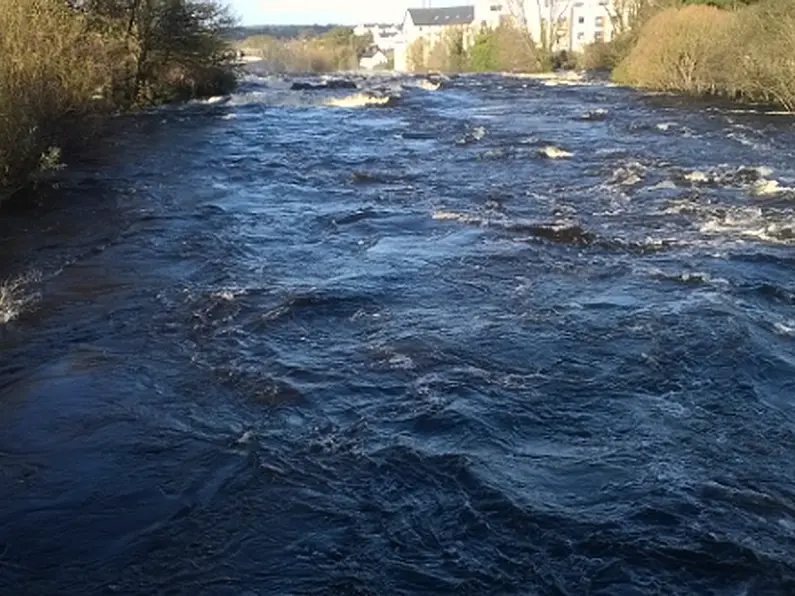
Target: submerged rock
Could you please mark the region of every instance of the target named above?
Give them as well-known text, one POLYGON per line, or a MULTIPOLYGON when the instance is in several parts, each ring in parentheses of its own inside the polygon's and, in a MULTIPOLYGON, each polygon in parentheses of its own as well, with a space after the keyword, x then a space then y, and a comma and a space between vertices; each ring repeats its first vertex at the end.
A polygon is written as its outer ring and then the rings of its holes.
POLYGON ((588 111, 581 115, 579 119, 585 121, 605 121, 609 113, 607 109, 601 108, 596 109, 588 111))
POLYGON ((416 82, 415 86, 421 89, 428 91, 436 91, 440 89, 442 85, 440 81, 433 81, 429 79, 423 79, 416 82))
POLYGON ((316 83, 298 81, 291 84, 291 90, 311 91, 322 90, 358 89, 357 83, 344 79, 332 79, 316 83))

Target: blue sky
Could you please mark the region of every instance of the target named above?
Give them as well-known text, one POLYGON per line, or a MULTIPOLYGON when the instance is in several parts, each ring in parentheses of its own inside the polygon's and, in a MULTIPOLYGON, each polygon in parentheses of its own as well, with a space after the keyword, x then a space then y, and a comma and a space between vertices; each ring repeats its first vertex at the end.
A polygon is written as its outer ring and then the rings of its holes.
MULTIPOLYGON (((243 25, 274 24, 325 24, 330 23, 351 24, 374 21, 396 22, 400 21, 406 8, 422 6, 422 0, 245 0, 226 0, 241 19, 243 25)), ((460 4, 469 4, 471 0, 432 0, 432 6, 437 7, 460 4)))

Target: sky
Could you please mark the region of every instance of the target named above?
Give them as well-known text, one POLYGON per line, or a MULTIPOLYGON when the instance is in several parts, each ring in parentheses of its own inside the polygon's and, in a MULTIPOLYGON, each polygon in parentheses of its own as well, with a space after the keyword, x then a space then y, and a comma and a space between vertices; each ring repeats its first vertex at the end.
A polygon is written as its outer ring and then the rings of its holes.
MULTIPOLYGON (((407 7, 422 7, 422 0, 238 0, 225 0, 240 18, 242 25, 280 24, 354 24, 364 22, 400 22, 407 7)), ((432 0, 430 4, 434 7, 469 4, 471 0, 432 0)))

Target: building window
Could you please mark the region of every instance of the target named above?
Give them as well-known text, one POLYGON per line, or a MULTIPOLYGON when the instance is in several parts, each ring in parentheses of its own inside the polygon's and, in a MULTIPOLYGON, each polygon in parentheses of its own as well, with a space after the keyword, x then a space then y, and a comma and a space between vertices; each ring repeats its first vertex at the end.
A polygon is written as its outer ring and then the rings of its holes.
POLYGON ((580 24, 584 24, 585 22, 585 18, 584 16, 580 16, 578 19, 578 23, 580 24))
POLYGON ((600 42, 604 40, 604 35, 603 31, 597 31, 596 33, 595 31, 594 39, 596 42, 600 42))
POLYGON ((496 4, 490 6, 490 11, 493 12, 501 12, 503 8, 502 5, 496 4))
POLYGON ((597 16, 595 20, 595 24, 597 28, 602 28, 604 25, 604 17, 602 16, 597 16))
POLYGON ((577 35, 577 40, 580 41, 584 40, 585 36, 585 33, 583 32, 579 32, 577 35))

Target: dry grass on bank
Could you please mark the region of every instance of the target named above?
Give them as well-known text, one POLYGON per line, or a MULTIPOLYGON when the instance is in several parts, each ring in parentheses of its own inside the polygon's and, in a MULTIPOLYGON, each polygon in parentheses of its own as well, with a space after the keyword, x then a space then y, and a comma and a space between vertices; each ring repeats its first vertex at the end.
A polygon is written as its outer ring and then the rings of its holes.
POLYGON ((99 90, 109 86, 120 67, 119 56, 124 56, 122 40, 103 37, 89 31, 84 17, 68 9, 63 1, 49 0, 3 0, 0 10, 0 144, 0 185, 16 180, 19 175, 36 169, 47 150, 63 132, 64 123, 99 108, 101 103, 93 98, 99 90))

